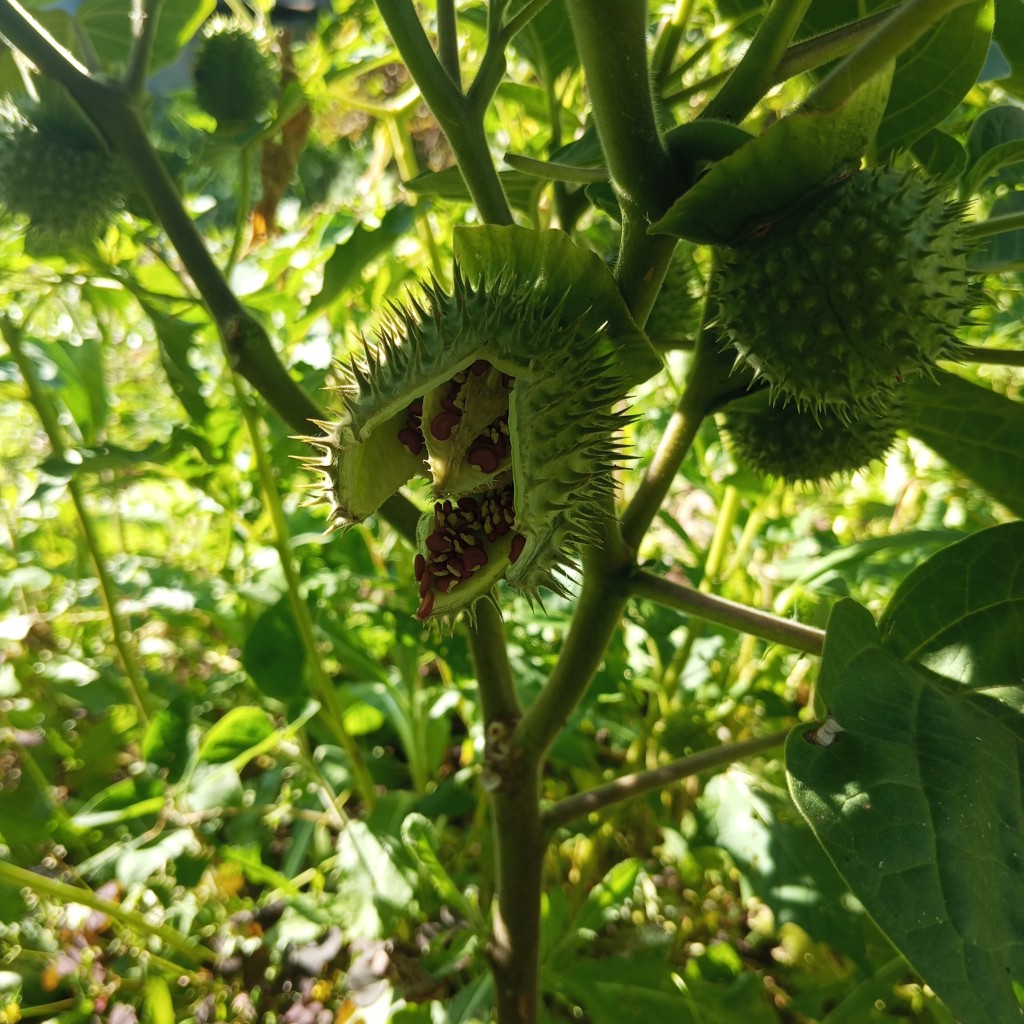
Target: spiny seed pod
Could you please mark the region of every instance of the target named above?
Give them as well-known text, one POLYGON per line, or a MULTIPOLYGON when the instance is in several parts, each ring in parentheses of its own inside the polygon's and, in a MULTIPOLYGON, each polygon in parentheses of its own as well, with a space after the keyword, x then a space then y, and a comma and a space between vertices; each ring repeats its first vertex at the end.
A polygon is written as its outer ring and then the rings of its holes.
MULTIPOLYGON (((502 576, 514 590, 533 598, 541 587, 564 593, 562 577, 578 547, 599 542, 614 490, 613 467, 620 454, 620 431, 630 418, 612 407, 636 381, 639 357, 618 356, 607 335, 566 310, 573 304, 564 293, 554 297, 509 266, 492 278, 471 282, 457 264, 450 294, 434 282, 406 308, 394 305, 373 346, 364 343, 363 356, 344 367, 337 393, 343 409, 339 420, 317 424, 324 434, 306 439, 323 453, 304 460, 320 476, 319 487, 330 506, 329 525, 338 526, 363 519, 413 476, 427 476, 433 483, 434 505, 421 519, 414 573, 419 590, 418 618, 452 617, 488 594, 502 576)), ((477 229, 505 241, 535 233, 510 229, 477 229)), ((574 248, 564 237, 548 249, 574 248)))
POLYGON ((693 247, 686 243, 681 243, 672 259, 657 298, 644 328, 656 348, 671 348, 694 337, 701 325, 703 282, 693 258, 693 247))
POLYGON ((26 249, 31 252, 50 251, 69 245, 92 243, 123 205, 125 176, 115 157, 70 106, 49 104, 28 106, 21 112, 8 104, 0 110, 0 202, 10 213, 27 217, 26 249))
POLYGON ((729 410, 723 416, 723 428, 739 461, 763 475, 778 477, 789 483, 824 481, 836 474, 850 473, 866 467, 874 459, 882 458, 894 443, 900 419, 895 408, 876 409, 853 416, 827 408, 818 409, 814 412, 802 411, 793 403, 780 403, 758 410, 729 410))
POLYGON ((966 268, 966 249, 961 228, 962 206, 945 201, 938 188, 914 173, 879 168, 851 174, 832 186, 809 210, 792 214, 766 226, 761 236, 727 253, 718 284, 718 325, 725 341, 776 397, 808 410, 832 406, 841 418, 886 405, 897 383, 916 375, 929 373, 936 359, 955 357, 958 342, 953 334, 976 299, 966 268))
POLYGON ((196 54, 193 70, 197 102, 201 109, 216 119, 219 125, 230 127, 247 127, 265 118, 269 112, 277 91, 277 77, 273 61, 250 31, 231 23, 220 21, 211 25, 196 54))

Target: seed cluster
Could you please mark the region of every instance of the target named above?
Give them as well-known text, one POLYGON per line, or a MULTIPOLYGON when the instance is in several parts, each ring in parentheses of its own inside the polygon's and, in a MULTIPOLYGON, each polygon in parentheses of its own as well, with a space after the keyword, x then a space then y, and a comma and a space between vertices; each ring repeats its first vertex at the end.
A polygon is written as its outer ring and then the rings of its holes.
MULTIPOLYGON (((419 585, 420 605, 415 615, 424 621, 433 609, 436 592, 446 594, 489 562, 487 546, 510 532, 515 524, 513 489, 508 485, 479 497, 466 495, 455 502, 444 500, 435 504, 433 529, 424 542, 426 553, 416 554, 414 570, 419 585)), ((525 537, 517 533, 513 538, 509 560, 514 563, 525 543, 525 537)))
POLYGON ((417 398, 407 408, 405 425, 398 431, 398 439, 409 451, 413 455, 418 455, 422 453, 425 445, 422 429, 421 419, 423 410, 423 398, 417 398))

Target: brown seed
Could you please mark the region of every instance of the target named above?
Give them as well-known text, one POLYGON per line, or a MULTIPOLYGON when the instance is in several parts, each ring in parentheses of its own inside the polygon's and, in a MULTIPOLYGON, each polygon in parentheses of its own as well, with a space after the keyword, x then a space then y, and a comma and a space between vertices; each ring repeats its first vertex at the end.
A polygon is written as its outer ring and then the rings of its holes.
POLYGON ((487 554, 483 547, 475 545, 466 549, 462 556, 462 561, 468 571, 472 572, 487 564, 488 558, 487 554))
POLYGON ((478 513, 480 506, 476 499, 470 496, 458 498, 457 506, 460 510, 473 513, 474 515, 478 513))
POLYGON ((427 536, 424 543, 427 549, 434 554, 445 553, 451 551, 452 547, 452 542, 448 537, 435 531, 427 536))
POLYGON ((426 571, 420 580, 419 591, 419 595, 422 599, 430 589, 433 581, 433 576, 430 571, 426 571))
POLYGON ((490 368, 490 364, 487 360, 479 359, 474 362, 470 368, 470 372, 475 376, 480 376, 486 373, 490 368))
POLYGON ((459 423, 461 416, 458 412, 448 411, 444 411, 434 416, 430 425, 431 434, 438 440, 448 440, 452 431, 459 423))
POLYGON ((418 609, 416 613, 416 618, 423 621, 430 615, 435 601, 435 596, 433 592, 428 592, 423 595, 418 609))
POLYGON ((419 455, 423 449, 423 440, 421 432, 411 427, 406 427, 398 432, 398 440, 414 455, 419 455))
POLYGON ((510 563, 514 564, 522 554, 526 541, 525 535, 517 534, 513 538, 511 544, 508 557, 510 563))
POLYGON ((447 593, 455 587, 459 581, 453 576, 448 576, 436 581, 436 589, 442 593, 447 593))
POLYGON ((477 467, 483 472, 488 473, 494 472, 498 467, 500 459, 497 453, 490 443, 486 442, 482 444, 478 443, 471 448, 467 458, 468 463, 477 467))
POLYGON ((414 576, 417 581, 421 580, 426 570, 426 559, 422 553, 417 553, 414 562, 414 576))

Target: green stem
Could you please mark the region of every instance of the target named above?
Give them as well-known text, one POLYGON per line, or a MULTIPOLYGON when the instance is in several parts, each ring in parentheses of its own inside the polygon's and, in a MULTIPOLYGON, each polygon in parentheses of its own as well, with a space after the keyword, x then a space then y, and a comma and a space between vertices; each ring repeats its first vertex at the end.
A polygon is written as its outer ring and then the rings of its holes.
POLYGON ((548 4, 551 0, 529 0, 516 15, 511 18, 501 31, 501 39, 504 45, 509 42, 548 4))
POLYGON ((578 51, 586 76, 594 118, 610 174, 624 208, 642 220, 657 219, 680 192, 679 171, 664 147, 657 125, 647 61, 647 0, 566 0, 578 51))
POLYGON ((853 52, 846 57, 817 87, 805 101, 804 110, 825 111, 838 108, 860 87, 911 46, 936 23, 952 11, 974 0, 909 0, 887 19, 853 52))
MULTIPOLYGON (((483 111, 489 101, 485 86, 492 82, 496 58, 491 40, 485 53, 486 79, 483 66, 466 97, 458 90, 434 53, 410 0, 377 0, 377 5, 402 59, 450 144, 473 200, 485 222, 496 224, 511 224, 513 219, 492 160, 483 126, 483 111)), ((505 70, 502 55, 501 71, 505 70)))
POLYGON ((702 591, 708 592, 719 582, 725 561, 725 556, 741 504, 740 494, 737 488, 731 484, 726 486, 715 520, 715 528, 705 561, 700 587, 702 591))
POLYGON ((651 66, 652 80, 657 88, 663 83, 670 72, 684 32, 693 12, 696 0, 677 0, 672 14, 663 19, 658 32, 651 58, 651 66))
POLYGON ((685 390, 648 467, 623 517, 623 540, 635 550, 639 548, 641 540, 662 505, 703 420, 716 406, 723 396, 736 388, 736 381, 730 378, 731 363, 719 350, 711 332, 704 331, 698 340, 685 390))
POLYGON ((487 598, 478 603, 475 610, 475 621, 469 625, 469 643, 479 690, 481 707, 485 725, 494 722, 512 723, 518 720, 521 710, 516 694, 505 642, 504 626, 500 610, 487 598))
POLYGON ((700 117, 731 121, 735 123, 742 121, 773 84, 776 71, 812 0, 774 0, 743 57, 721 89, 702 112, 700 117))
POLYGON ((961 346, 956 349, 956 359, 960 362, 970 362, 1010 366, 1024 366, 1024 351, 973 346, 961 346))
POLYGON ((225 265, 224 275, 228 278, 237 263, 242 247, 249 221, 252 181, 252 146, 246 146, 239 149, 239 186, 237 196, 237 205, 232 243, 225 265))
POLYGON ((124 87, 137 102, 144 93, 156 38, 160 15, 164 0, 132 0, 132 33, 133 41, 127 69, 124 78, 124 87))
POLYGON ((991 217, 983 221, 974 222, 964 225, 961 230, 966 239, 975 241, 1005 233, 1024 229, 1024 213, 1014 213, 991 217))
POLYGON ((438 50, 439 61, 457 90, 462 91, 457 29, 457 21, 454 0, 437 0, 438 50))
POLYGON ((894 10, 888 9, 867 16, 855 22, 834 29, 790 46, 776 68, 772 84, 777 84, 821 66, 847 54, 872 34, 878 26, 892 17, 894 10))
POLYGON ((542 825, 549 833, 577 818, 634 798, 714 767, 733 763, 739 760, 780 746, 789 734, 788 729, 770 735, 743 742, 725 745, 682 758, 657 768, 634 773, 621 777, 610 783, 563 799, 548 807, 542 815, 542 825))
POLYGON ((139 934, 153 936, 192 962, 213 964, 218 956, 211 950, 201 945, 191 943, 175 930, 165 925, 152 923, 141 913, 130 910, 87 889, 78 887, 25 869, 0 858, 0 882, 19 889, 25 888, 37 894, 49 897, 63 904, 74 903, 80 904, 102 913, 139 934))
POLYGON ((503 159, 507 165, 526 174, 547 180, 584 184, 608 181, 608 172, 602 167, 580 167, 549 161, 544 161, 507 152, 503 159))
POLYGON ((343 712, 333 682, 325 670, 318 648, 311 614, 301 592, 301 582, 293 560, 287 524, 272 467, 265 451, 258 417, 244 395, 238 395, 252 446, 266 509, 270 514, 273 530, 273 543, 278 552, 286 584, 289 603, 311 674, 313 694, 321 704, 321 717, 325 725, 344 750, 352 766, 355 791, 371 811, 375 802, 375 785, 357 744, 345 729, 343 712))
MULTIPOLYGON (((73 474, 68 477, 67 485, 76 513, 80 530, 98 581, 104 606, 111 625, 112 637, 126 680, 126 690, 144 725, 148 721, 148 685, 130 646, 131 628, 119 611, 117 590, 107 568, 94 522, 86 506, 80 478, 73 474)), ((57 417, 39 380, 33 363, 21 347, 21 330, 4 317, 0 317, 0 330, 9 348, 27 389, 30 401, 39 417, 55 457, 65 462, 67 453, 57 417)))
POLYGON ((646 571, 638 571, 630 580, 630 591, 633 596, 649 600, 668 607, 802 651, 817 655, 822 653, 825 631, 767 613, 694 588, 669 581, 646 571))

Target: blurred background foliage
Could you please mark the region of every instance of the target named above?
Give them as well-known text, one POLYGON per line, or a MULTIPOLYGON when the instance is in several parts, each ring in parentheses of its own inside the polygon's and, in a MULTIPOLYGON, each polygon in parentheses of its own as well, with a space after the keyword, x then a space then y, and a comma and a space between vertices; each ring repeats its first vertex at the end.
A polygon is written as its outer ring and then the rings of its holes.
MULTIPOLYGON (((492 997, 482 949, 493 886, 482 729, 464 636, 432 633, 416 622, 411 548, 378 518, 325 541, 322 509, 304 507, 300 447, 231 370, 189 282, 137 196, 103 235, 78 251, 30 252, 17 217, 0 223, 5 345, 0 352, 0 1020, 115 1021, 486 1022, 492 997), (375 783, 373 806, 353 798, 354 751, 375 783)), ((790 1022, 953 1021, 853 901, 788 800, 780 759, 764 756, 563 827, 547 855, 543 963, 546 1019, 790 1022)), ((278 17, 273 30, 295 67, 281 110, 312 110, 302 157, 263 235, 251 214, 261 195, 260 165, 288 116, 241 133, 220 130, 190 95, 186 41, 211 11, 207 2, 174 2, 147 100, 150 132, 213 253, 247 307, 267 324, 292 375, 316 395, 331 367, 417 279, 449 277, 451 227, 473 219, 445 144, 367 0, 336 0, 299 23, 278 17)), ((739 601, 822 627, 835 599, 848 595, 877 611, 910 568, 959 536, 1006 519, 1008 512, 917 440, 902 438, 883 466, 818 488, 787 489, 740 470, 708 420, 641 554, 653 568, 739 601)), ((780 730, 811 714, 815 659, 645 602, 634 602, 591 688, 553 749, 543 793, 550 800, 723 742, 780 730)), ((560 6, 554 2, 515 42, 487 124, 497 160, 507 151, 543 161, 565 144, 589 145, 584 86, 560 6)), ((762 9, 761 3, 697 0, 682 45, 655 68, 666 120, 684 121, 736 59, 762 9)), ((704 253, 680 245, 682 284, 667 372, 640 390, 630 444, 641 458, 652 450, 673 409, 707 267, 704 253)), ((572 223, 578 241, 611 258, 617 228, 603 199, 506 168, 508 195, 526 224, 572 223)), ((517 684, 528 701, 553 664, 572 605, 555 597, 534 608, 503 595, 517 684)), ((123 61, 128 3, 89 0, 36 11, 58 37, 79 48, 84 34, 103 64, 123 61)), ((944 135, 962 142, 985 111, 1021 96, 1019 55, 992 50, 992 79, 982 80, 941 124, 944 135)), ((1024 316, 1019 270, 1002 263, 966 341, 1012 346, 1024 316)), ((1019 400, 1022 370, 986 365, 955 371, 1019 400)), ((467 66, 483 53, 483 7, 465 5, 460 43, 467 66)), ((977 201, 993 211, 1020 200, 1019 186, 1005 173, 977 201)), ((806 87, 800 78, 771 94, 758 115, 765 125, 806 87)), ((21 74, 5 54, 2 82, 17 94, 21 74)), ((813 7, 825 28, 838 4, 822 0, 813 7)))

